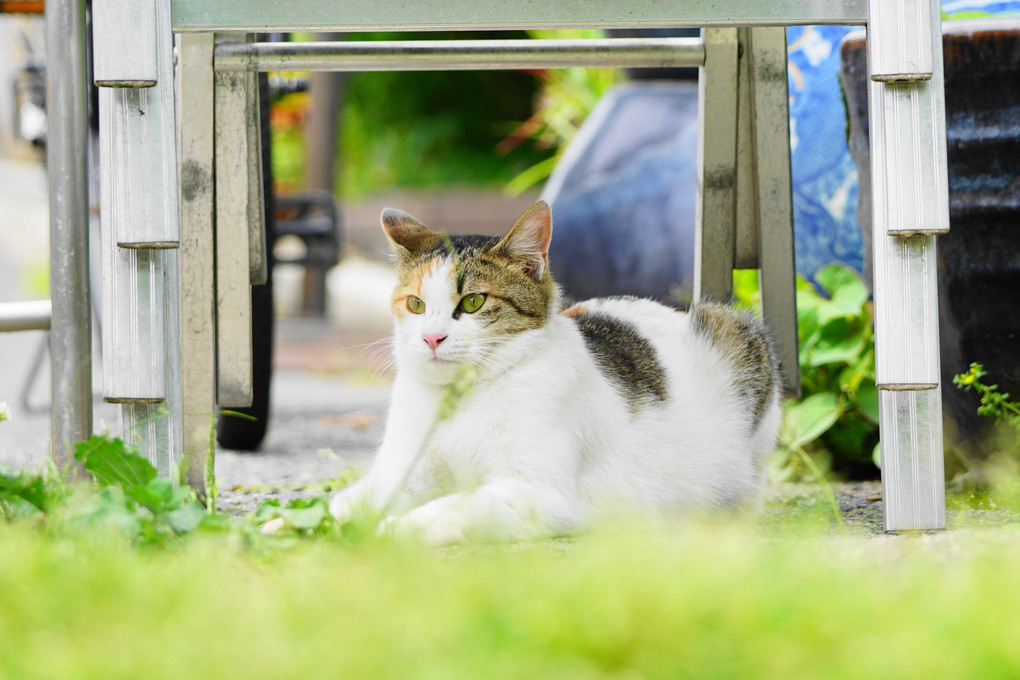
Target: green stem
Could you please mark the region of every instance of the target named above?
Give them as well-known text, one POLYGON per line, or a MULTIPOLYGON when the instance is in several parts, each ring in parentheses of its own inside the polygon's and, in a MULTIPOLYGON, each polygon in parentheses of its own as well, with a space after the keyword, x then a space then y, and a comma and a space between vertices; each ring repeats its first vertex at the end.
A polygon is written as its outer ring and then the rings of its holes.
POLYGON ((216 509, 216 504, 217 490, 215 478, 215 457, 216 435, 216 417, 214 413, 211 419, 208 448, 204 473, 204 479, 206 490, 207 511, 211 515, 215 513, 216 509))
POLYGON ((846 536, 846 530, 836 496, 832 486, 825 475, 809 455, 801 447, 792 447, 792 450, 796 453, 822 486, 824 492, 831 507, 836 523, 839 532, 841 536, 846 536))

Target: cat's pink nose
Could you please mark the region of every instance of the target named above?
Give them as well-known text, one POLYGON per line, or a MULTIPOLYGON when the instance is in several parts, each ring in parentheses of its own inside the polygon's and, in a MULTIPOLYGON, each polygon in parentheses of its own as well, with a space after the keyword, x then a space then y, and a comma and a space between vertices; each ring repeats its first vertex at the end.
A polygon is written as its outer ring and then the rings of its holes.
POLYGON ((424 333, 422 336, 425 341, 434 352, 441 342, 447 338, 446 334, 438 333, 424 333))

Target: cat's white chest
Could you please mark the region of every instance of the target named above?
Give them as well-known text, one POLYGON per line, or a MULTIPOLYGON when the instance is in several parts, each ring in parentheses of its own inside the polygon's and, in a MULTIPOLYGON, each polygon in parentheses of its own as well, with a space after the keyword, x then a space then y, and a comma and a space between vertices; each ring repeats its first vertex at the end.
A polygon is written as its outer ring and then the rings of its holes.
POLYGON ((494 392, 502 394, 502 391, 489 389, 477 390, 462 400, 453 416, 437 424, 424 448, 426 464, 430 462, 445 467, 452 477, 457 488, 462 490, 477 487, 500 472, 507 464, 506 457, 511 454, 509 444, 515 440, 514 426, 516 414, 512 404, 496 410, 496 404, 499 400, 494 392), (494 413, 501 413, 500 417, 494 417, 494 413))
POLYGON ((552 356, 536 358, 523 367, 518 367, 494 381, 476 385, 460 403, 450 418, 436 424, 424 450, 427 458, 447 468, 459 489, 471 489, 499 478, 523 476, 540 468, 559 476, 561 466, 572 467, 580 448, 576 435, 580 429, 573 426, 578 410, 571 396, 579 383, 576 369, 564 364, 563 357, 552 356))

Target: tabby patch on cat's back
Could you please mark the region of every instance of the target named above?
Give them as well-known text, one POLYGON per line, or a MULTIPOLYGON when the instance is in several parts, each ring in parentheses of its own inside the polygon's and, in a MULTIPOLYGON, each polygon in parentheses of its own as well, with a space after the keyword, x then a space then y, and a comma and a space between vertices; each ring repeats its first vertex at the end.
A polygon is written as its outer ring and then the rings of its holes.
POLYGON ((700 305, 685 313, 650 300, 626 297, 592 299, 564 308, 548 260, 553 214, 541 200, 526 211, 503 237, 449 235, 431 229, 404 212, 387 208, 381 215, 382 227, 391 244, 398 281, 391 300, 394 320, 393 348, 397 369, 385 435, 369 474, 334 498, 330 510, 341 521, 366 511, 386 518, 381 530, 397 534, 414 534, 435 545, 473 540, 515 540, 579 531, 609 517, 632 516, 667 518, 686 512, 752 503, 762 485, 764 459, 774 444, 780 420, 778 365, 760 321, 720 305, 700 305))
POLYGON ((626 399, 632 414, 640 411, 643 406, 666 400, 668 395, 666 375, 649 340, 641 335, 633 324, 603 313, 592 312, 584 305, 574 305, 561 313, 566 317, 574 319, 590 352, 595 356, 605 372, 613 381, 626 399))

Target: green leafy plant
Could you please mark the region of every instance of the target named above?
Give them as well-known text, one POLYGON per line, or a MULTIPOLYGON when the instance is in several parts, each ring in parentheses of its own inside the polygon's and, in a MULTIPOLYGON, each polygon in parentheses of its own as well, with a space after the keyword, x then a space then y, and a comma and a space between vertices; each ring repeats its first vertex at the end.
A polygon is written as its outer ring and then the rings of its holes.
POLYGON ((72 514, 72 523, 107 521, 127 532, 132 539, 144 543, 161 543, 177 535, 189 533, 201 528, 223 529, 225 517, 218 517, 208 512, 192 489, 185 485, 175 486, 170 479, 158 477, 156 469, 146 459, 139 455, 137 448, 121 439, 103 435, 96 435, 76 446, 75 456, 93 477, 99 491, 72 514))
MULTIPOLYGON (((139 454, 137 447, 121 439, 102 433, 76 445, 75 456, 94 480, 93 489, 71 488, 54 469, 45 474, 31 473, 0 464, 0 518, 10 521, 33 518, 48 526, 74 532, 89 531, 101 526, 110 527, 133 543, 139 545, 164 545, 182 536, 204 532, 227 533, 253 544, 273 540, 261 534, 277 534, 286 538, 334 533, 335 524, 329 514, 325 498, 294 499, 284 504, 275 499, 264 501, 254 513, 237 520, 215 509, 215 493, 207 496, 205 505, 192 487, 158 476, 156 468, 139 454), (260 532, 260 528, 273 521, 272 531, 260 532)), ((352 481, 349 473, 328 483, 329 489, 341 487, 352 481)))
POLYGON ((0 516, 9 521, 15 518, 49 512, 58 500, 59 495, 43 476, 30 474, 14 469, 9 466, 0 464, 0 516))
MULTIPOLYGON (((776 481, 804 478, 820 478, 830 470, 852 474, 878 464, 878 394, 875 384, 873 309, 867 288, 857 273, 845 265, 831 264, 817 272, 814 284, 799 276, 796 285, 801 396, 799 400, 787 400, 779 447, 769 466, 770 477, 776 481)), ((735 296, 739 305, 757 309, 758 297, 756 271, 737 272, 735 279, 735 296)))

